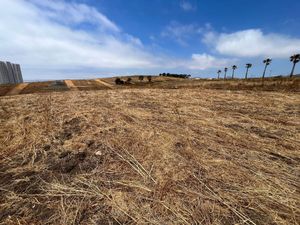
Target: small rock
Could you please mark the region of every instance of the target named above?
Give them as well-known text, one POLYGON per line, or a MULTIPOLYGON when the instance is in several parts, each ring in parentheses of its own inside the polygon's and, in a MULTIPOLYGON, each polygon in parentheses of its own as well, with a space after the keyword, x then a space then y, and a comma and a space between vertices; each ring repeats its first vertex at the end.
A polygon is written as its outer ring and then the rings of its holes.
POLYGON ((100 156, 102 156, 102 152, 101 151, 97 151, 96 153, 95 151, 95 155, 100 156))

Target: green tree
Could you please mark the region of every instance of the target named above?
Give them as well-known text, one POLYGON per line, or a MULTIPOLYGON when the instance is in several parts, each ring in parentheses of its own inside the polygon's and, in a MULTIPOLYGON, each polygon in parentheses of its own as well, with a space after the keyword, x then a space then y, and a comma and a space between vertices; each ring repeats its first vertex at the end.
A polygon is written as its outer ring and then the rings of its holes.
POLYGON ((223 71, 219 70, 218 69, 217 75, 218 73, 218 80, 220 77, 220 73, 223 71))
POLYGON ((247 63, 246 66, 246 70, 245 79, 249 78, 248 77, 248 74, 249 68, 253 67, 252 66, 252 64, 251 63, 247 63))
POLYGON ((229 69, 225 67, 224 70, 225 74, 224 75, 224 79, 226 79, 226 75, 228 70, 229 69))
POLYGON ((264 71, 262 77, 264 79, 267 67, 268 67, 268 64, 269 66, 272 61, 272 59, 268 58, 264 60, 263 61, 263 62, 265 65, 264 71))
POLYGON ((290 60, 293 64, 292 70, 290 76, 291 78, 293 76, 295 67, 296 65, 300 60, 300 54, 295 54, 291 56, 290 59, 290 60))
POLYGON ((232 80, 234 77, 234 73, 237 68, 236 64, 235 66, 234 64, 232 67, 232 80))

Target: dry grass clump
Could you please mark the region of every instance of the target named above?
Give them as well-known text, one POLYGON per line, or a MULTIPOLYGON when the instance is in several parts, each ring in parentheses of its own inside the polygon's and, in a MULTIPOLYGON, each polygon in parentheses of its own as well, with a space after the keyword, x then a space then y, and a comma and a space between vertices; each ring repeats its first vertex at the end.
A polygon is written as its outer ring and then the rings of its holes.
POLYGON ((35 94, 0 98, 0 224, 298 224, 300 220, 299 142, 300 100, 300 93, 290 93, 187 89, 175 90, 105 90, 101 91, 56 93, 39 95, 35 94))

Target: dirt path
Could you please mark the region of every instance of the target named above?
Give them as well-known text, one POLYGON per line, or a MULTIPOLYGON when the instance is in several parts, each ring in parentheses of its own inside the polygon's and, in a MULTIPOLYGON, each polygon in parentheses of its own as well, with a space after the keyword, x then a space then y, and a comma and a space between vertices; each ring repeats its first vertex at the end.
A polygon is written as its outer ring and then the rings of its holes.
POLYGON ((19 84, 14 88, 11 90, 6 94, 7 96, 12 95, 16 95, 21 93, 21 91, 25 89, 29 84, 30 83, 22 83, 20 84, 19 84))
POLYGON ((72 80, 65 80, 65 83, 70 90, 79 90, 77 86, 75 86, 72 80))
POLYGON ((101 80, 102 79, 96 79, 95 81, 111 89, 115 88, 113 86, 113 85, 110 84, 101 80))

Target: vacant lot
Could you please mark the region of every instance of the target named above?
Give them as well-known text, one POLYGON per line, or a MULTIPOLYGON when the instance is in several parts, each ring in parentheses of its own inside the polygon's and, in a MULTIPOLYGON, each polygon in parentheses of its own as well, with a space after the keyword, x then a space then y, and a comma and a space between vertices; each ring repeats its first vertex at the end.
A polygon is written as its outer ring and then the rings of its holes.
POLYGON ((191 89, 153 89, 109 90, 35 94, 0 97, 0 224, 298 224, 300 220, 300 175, 300 93, 191 89))
MULTIPOLYGON (((290 78, 288 77, 274 77, 266 78, 263 80, 259 78, 243 79, 183 79, 170 77, 154 76, 153 75, 150 83, 146 77, 141 81, 138 76, 130 76, 132 82, 122 85, 115 85, 115 78, 106 78, 91 80, 66 80, 39 82, 34 82, 30 83, 24 88, 19 86, 23 84, 15 85, 0 85, 0 96, 16 94, 45 93, 69 91, 91 91, 96 90, 119 89, 142 89, 146 88, 159 89, 185 89, 187 88, 223 90, 245 90, 268 91, 277 91, 300 92, 300 76, 290 78), (15 88, 19 89, 16 93, 14 90, 15 88)), ((129 77, 122 77, 122 81, 126 81, 129 77)))

